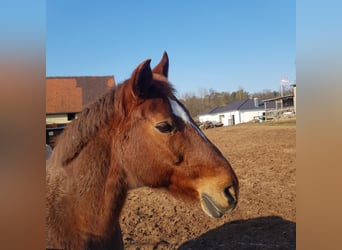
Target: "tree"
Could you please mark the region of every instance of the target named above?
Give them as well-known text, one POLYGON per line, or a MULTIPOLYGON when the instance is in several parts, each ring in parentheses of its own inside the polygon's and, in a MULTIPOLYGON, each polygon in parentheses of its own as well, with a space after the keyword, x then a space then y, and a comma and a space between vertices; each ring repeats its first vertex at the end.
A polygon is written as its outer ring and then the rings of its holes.
POLYGON ((263 90, 262 92, 258 92, 251 94, 241 88, 231 93, 223 91, 224 92, 218 92, 211 88, 208 90, 204 88, 198 89, 198 96, 193 93, 187 93, 183 94, 180 100, 185 106, 189 110, 191 117, 196 117, 200 114, 208 111, 213 108, 220 106, 224 106, 228 104, 237 100, 241 100, 253 97, 256 97, 262 100, 272 98, 279 96, 279 92, 275 91, 267 90, 263 90))

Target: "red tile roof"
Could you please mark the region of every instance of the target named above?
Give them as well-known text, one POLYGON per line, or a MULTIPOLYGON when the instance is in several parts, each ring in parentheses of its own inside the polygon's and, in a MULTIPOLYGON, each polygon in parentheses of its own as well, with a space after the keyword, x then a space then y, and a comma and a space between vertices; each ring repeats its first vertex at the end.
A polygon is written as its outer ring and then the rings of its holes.
POLYGON ((115 85, 115 81, 114 76, 84 76, 80 77, 46 77, 46 114, 63 113, 67 113, 80 112, 83 107, 93 102, 99 98, 113 86, 115 85))

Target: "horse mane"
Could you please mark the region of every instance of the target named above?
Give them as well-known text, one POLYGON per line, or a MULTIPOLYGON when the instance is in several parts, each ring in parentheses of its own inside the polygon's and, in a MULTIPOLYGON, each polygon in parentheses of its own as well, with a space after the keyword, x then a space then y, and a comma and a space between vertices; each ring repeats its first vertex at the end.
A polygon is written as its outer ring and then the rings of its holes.
MULTIPOLYGON (((131 79, 129 79, 124 82, 112 88, 100 98, 98 100, 84 108, 77 118, 72 121, 61 134, 57 137, 55 150, 59 150, 60 159, 63 166, 65 166, 75 158, 76 158, 81 151, 96 134, 102 126, 109 125, 114 118, 118 122, 127 116, 127 107, 132 104, 133 100, 128 100, 127 96, 131 95, 126 87, 131 79)), ((155 75, 155 79, 144 96, 140 96, 140 100, 159 97, 163 98, 168 97, 174 98, 174 93, 175 91, 172 85, 166 80, 161 79, 159 75, 155 75)), ((125 126, 122 123, 121 126, 125 126)))
POLYGON ((60 149, 62 165, 66 165, 76 157, 82 149, 97 132, 100 127, 108 123, 110 117, 113 115, 114 111, 113 105, 114 103, 115 89, 114 88, 109 91, 103 96, 95 102, 84 108, 77 118, 68 124, 64 131, 57 137, 56 142, 56 150, 60 149))

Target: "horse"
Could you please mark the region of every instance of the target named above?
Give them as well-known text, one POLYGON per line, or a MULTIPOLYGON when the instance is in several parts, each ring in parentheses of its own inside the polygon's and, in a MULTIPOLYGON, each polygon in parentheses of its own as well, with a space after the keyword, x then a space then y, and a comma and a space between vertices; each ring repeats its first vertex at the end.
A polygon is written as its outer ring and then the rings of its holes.
POLYGON ((232 211, 237 205, 239 188, 238 179, 229 162, 219 150, 204 134, 195 123, 182 103, 176 98, 174 87, 168 80, 169 58, 165 51, 160 61, 152 70, 150 65, 151 59, 147 59, 138 65, 129 78, 111 89, 95 102, 84 108, 78 117, 72 121, 58 137, 54 148, 47 162, 46 169, 46 229, 47 247, 57 249, 123 249, 122 235, 119 223, 119 218, 128 190, 145 186, 153 188, 165 188, 172 194, 185 199, 198 202, 205 213, 214 218, 218 218, 232 211))

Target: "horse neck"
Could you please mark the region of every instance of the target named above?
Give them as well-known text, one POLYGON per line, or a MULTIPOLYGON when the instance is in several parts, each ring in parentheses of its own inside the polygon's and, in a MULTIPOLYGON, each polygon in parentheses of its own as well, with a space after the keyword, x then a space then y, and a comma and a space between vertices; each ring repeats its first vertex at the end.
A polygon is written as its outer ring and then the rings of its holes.
POLYGON ((127 191, 126 173, 118 161, 116 145, 111 141, 115 140, 115 135, 111 135, 110 128, 108 127, 99 131, 83 150, 83 152, 75 160, 76 161, 80 160, 80 162, 74 166, 84 169, 83 174, 88 175, 87 184, 91 185, 91 189, 94 190, 94 197, 101 197, 102 199, 101 209, 103 214, 101 216, 107 220, 114 216, 114 220, 119 216, 127 191))
MULTIPOLYGON (((94 232, 94 235, 111 235, 114 229, 113 224, 117 223, 121 211, 127 194, 127 189, 126 174, 124 170, 121 166, 117 156, 117 147, 116 143, 112 143, 115 139, 115 134, 112 130, 110 125, 102 126, 82 148, 78 154, 70 161, 65 165, 62 164, 59 152, 63 151, 62 144, 57 144, 55 155, 48 160, 52 162, 50 171, 54 171, 53 168, 61 168, 65 170, 66 178, 70 180, 75 197, 78 201, 78 206, 74 206, 75 210, 72 214, 76 216, 75 221, 79 217, 81 218, 90 216, 89 222, 93 221, 97 223, 82 224, 81 228, 87 228, 85 231, 94 232)), ((70 240, 73 241, 72 237, 70 240)))
MULTIPOLYGON (((83 149, 77 157, 65 167, 67 173, 69 178, 76 181, 75 186, 78 198, 78 205, 73 212, 75 223, 81 223, 78 227, 82 228, 89 233, 88 240, 95 242, 102 237, 106 238, 111 237, 116 229, 112 226, 118 223, 120 213, 124 204, 127 193, 126 175, 123 169, 116 160, 115 150, 111 144, 112 138, 105 129, 101 129, 83 149), (88 218, 87 222, 78 220, 77 218, 88 218)), ((75 240, 71 234, 70 242, 75 240)))

